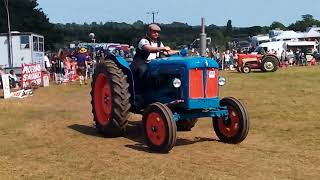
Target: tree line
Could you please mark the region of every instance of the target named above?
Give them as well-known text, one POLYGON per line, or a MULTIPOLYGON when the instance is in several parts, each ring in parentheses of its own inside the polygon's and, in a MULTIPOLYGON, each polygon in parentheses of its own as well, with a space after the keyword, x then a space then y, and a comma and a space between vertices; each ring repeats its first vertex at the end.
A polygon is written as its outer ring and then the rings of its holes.
MULTIPOLYGON (((86 23, 82 24, 70 23, 63 24, 59 23, 55 24, 50 22, 48 17, 38 5, 37 0, 28 1, 22 0, 10 0, 9 7, 12 31, 29 32, 37 33, 45 36, 45 46, 46 50, 55 50, 68 45, 69 43, 78 41, 83 42, 90 42, 88 35, 90 32, 94 32, 96 36, 96 42, 111 42, 124 43, 132 45, 136 45, 138 40, 145 35, 147 24, 139 20, 131 24, 120 22, 104 22, 106 23, 98 22, 86 23)), ((213 42, 218 46, 224 46, 226 42, 232 41, 234 39, 242 39, 259 34, 267 34, 272 29, 276 29, 300 31, 305 31, 307 27, 314 26, 312 25, 320 26, 320 21, 315 19, 312 15, 307 14, 302 16, 302 19, 293 23, 288 26, 276 21, 268 26, 256 26, 240 28, 240 27, 232 27, 232 21, 228 20, 225 26, 217 26, 213 24, 206 26, 206 30, 207 36, 212 38, 213 42)), ((185 23, 177 22, 173 22, 170 24, 160 24, 162 29, 161 36, 165 44, 176 48, 177 47, 188 44, 197 37, 198 39, 201 30, 201 26, 192 26, 185 23)), ((7 15, 3 1, 0 1, 0 32, 4 33, 8 31, 7 24, 7 15)))

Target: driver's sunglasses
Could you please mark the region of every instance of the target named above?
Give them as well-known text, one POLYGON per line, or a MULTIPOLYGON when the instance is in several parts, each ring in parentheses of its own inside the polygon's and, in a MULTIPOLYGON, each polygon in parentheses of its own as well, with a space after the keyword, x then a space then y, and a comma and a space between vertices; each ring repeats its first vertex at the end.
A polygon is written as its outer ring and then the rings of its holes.
POLYGON ((160 31, 151 30, 152 33, 158 33, 159 35, 160 31))

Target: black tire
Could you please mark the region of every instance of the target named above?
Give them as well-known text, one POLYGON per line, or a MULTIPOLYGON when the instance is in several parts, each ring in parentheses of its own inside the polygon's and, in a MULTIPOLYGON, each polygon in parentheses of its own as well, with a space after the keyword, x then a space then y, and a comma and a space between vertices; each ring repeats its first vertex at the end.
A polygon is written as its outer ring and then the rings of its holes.
POLYGON ((263 58, 261 66, 261 70, 265 72, 273 72, 277 70, 279 65, 278 61, 275 57, 271 56, 267 56, 263 58))
POLYGON ((147 107, 144 112, 143 117, 143 121, 144 131, 146 139, 146 142, 149 148, 153 151, 159 152, 162 153, 166 153, 170 151, 172 149, 176 142, 176 130, 177 132, 176 124, 173 118, 173 115, 171 111, 168 107, 163 104, 157 102, 147 106, 147 107))
POLYGON ((250 73, 251 71, 251 67, 247 65, 246 65, 240 70, 244 73, 250 73))
POLYGON ((97 64, 93 77, 91 95, 92 112, 94 117, 94 121, 96 125, 98 132, 103 134, 107 136, 119 136, 123 134, 128 123, 128 119, 130 114, 129 110, 130 110, 131 105, 129 101, 130 95, 128 88, 127 77, 120 68, 116 65, 114 61, 110 60, 105 60, 104 62, 97 64))
POLYGON ((180 131, 189 131, 194 127, 198 120, 199 119, 193 118, 195 119, 181 120, 176 122, 177 130, 180 131))
POLYGON ((229 114, 229 116, 227 122, 223 118, 219 118, 215 117, 211 120, 213 120, 213 126, 216 134, 220 140, 221 141, 226 143, 235 144, 242 142, 247 136, 249 131, 249 117, 245 107, 240 101, 235 98, 231 97, 226 97, 221 100, 220 103, 221 106, 227 106, 229 114))

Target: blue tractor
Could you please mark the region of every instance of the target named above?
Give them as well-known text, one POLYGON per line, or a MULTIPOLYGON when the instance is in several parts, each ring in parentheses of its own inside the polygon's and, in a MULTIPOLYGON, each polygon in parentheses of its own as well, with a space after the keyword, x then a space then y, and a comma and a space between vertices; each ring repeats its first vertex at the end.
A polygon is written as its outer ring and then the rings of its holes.
POLYGON ((211 117, 213 124, 213 128, 220 141, 227 143, 236 144, 242 142, 247 136, 249 129, 249 117, 245 107, 240 101, 232 97, 219 98, 219 85, 224 85, 225 79, 219 76, 218 65, 214 60, 203 57, 189 57, 177 55, 155 59, 150 62, 147 75, 143 81, 137 82, 136 77, 129 65, 123 57, 110 55, 104 61, 97 64, 93 77, 91 94, 92 98, 92 110, 97 129, 100 133, 111 136, 122 134, 125 132, 130 112, 140 114, 142 114, 143 125, 147 144, 150 149, 157 152, 168 152, 172 149, 176 142, 176 134, 177 130, 188 131, 194 126, 198 118, 211 117), (136 90, 137 83, 143 86, 143 91, 137 93, 136 90))

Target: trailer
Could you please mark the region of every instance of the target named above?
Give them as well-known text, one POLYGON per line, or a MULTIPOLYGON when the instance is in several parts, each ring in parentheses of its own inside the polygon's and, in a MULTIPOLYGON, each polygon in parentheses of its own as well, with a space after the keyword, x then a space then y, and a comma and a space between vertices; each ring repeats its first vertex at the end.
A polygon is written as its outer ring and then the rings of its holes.
POLYGON ((8 41, 8 33, 0 33, 0 65, 6 69, 17 69, 21 68, 23 64, 40 64, 42 69, 44 66, 44 36, 30 32, 20 32, 14 31, 11 32, 12 60, 12 64, 10 67, 10 59, 8 41))

